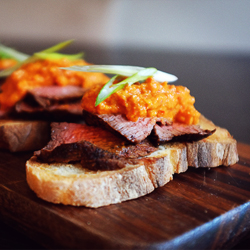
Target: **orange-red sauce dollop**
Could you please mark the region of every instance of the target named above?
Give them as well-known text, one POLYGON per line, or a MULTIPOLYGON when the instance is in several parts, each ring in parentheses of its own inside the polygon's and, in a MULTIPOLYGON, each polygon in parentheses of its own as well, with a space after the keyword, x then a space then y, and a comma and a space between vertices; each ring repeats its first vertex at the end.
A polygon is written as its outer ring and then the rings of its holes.
POLYGON ((135 121, 140 117, 164 117, 174 122, 179 122, 187 124, 198 124, 200 113, 194 108, 195 98, 189 94, 191 93, 188 88, 181 86, 170 85, 166 82, 160 83, 156 81, 152 78, 148 78, 144 83, 136 83, 130 86, 127 86, 113 94, 105 100, 95 107, 96 98, 102 87, 103 86, 96 86, 88 91, 83 97, 82 102, 82 108, 92 113, 99 114, 124 114, 128 120, 135 121))
POLYGON ((67 67, 75 65, 88 65, 89 63, 81 59, 72 61, 65 58, 58 60, 39 60, 35 62, 26 64, 21 67, 17 70, 12 73, 5 81, 1 88, 0 99, 0 110, 8 110, 24 97, 28 90, 38 87, 45 86, 50 86, 55 85, 64 86, 69 85, 80 86, 85 88, 89 88, 96 84, 103 84, 107 82, 109 78, 105 75, 101 73, 84 72, 72 71, 60 69, 60 67, 67 67))
POLYGON ((0 59, 0 70, 6 69, 15 65, 17 62, 16 60, 7 58, 4 58, 0 59))

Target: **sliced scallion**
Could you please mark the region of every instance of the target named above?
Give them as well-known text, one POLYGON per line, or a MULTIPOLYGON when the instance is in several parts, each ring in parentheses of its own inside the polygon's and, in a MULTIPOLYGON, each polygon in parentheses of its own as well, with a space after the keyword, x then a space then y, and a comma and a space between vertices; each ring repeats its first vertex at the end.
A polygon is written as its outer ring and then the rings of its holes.
POLYGON ((75 60, 83 57, 84 54, 82 53, 74 54, 66 55, 68 54, 54 53, 50 53, 40 52, 36 52, 38 53, 34 53, 35 56, 41 59, 50 59, 55 60, 63 58, 66 58, 70 60, 75 60))
POLYGON ((42 51, 35 53, 31 56, 22 53, 14 50, 5 46, 1 46, 0 48, 1 50, 0 55, 1 57, 1 54, 6 56, 8 54, 9 58, 18 57, 18 63, 12 67, 8 68, 4 70, 0 71, 0 77, 6 77, 19 68, 24 64, 34 62, 40 59, 59 59, 63 57, 67 57, 69 59, 73 60, 82 57, 83 53, 81 53, 74 55, 64 55, 59 53, 55 53, 60 50, 61 50, 69 45, 74 41, 72 40, 68 40, 55 45, 42 51))
MULTIPOLYGON (((115 74, 125 76, 130 76, 142 70, 146 68, 137 66, 114 65, 90 65, 86 66, 73 66, 65 68, 61 68, 63 69, 76 71, 91 72, 99 72, 107 74, 115 74)), ((157 70, 157 71, 153 76, 156 81, 162 82, 166 81, 169 82, 173 82, 177 80, 178 78, 174 75, 161 71, 157 70)))
POLYGON ((14 59, 19 62, 26 60, 29 56, 29 55, 22 53, 12 48, 7 47, 2 44, 0 44, 0 58, 9 58, 14 59))
POLYGON ((96 106, 98 105, 112 94, 125 87, 127 84, 132 85, 133 83, 145 80, 149 77, 153 77, 156 81, 163 82, 165 81, 170 82, 175 82, 178 78, 171 74, 164 72, 158 70, 154 68, 147 68, 135 66, 111 65, 88 65, 86 66, 80 66, 62 67, 61 69, 76 71, 91 72, 98 72, 108 74, 117 74, 109 80, 103 87, 99 93, 96 100, 95 105, 96 106), (114 84, 113 85, 114 81, 120 76, 127 76, 127 78, 118 83, 114 84))
POLYGON ((113 84, 113 83, 117 78, 120 75, 117 75, 111 78, 109 82, 105 84, 99 93, 96 99, 95 106, 99 105, 99 104, 111 95, 119 90, 123 88, 128 84, 128 85, 132 85, 133 83, 146 80, 149 77, 153 76, 157 71, 157 69, 153 68, 145 68, 141 70, 129 77, 116 84, 113 84))

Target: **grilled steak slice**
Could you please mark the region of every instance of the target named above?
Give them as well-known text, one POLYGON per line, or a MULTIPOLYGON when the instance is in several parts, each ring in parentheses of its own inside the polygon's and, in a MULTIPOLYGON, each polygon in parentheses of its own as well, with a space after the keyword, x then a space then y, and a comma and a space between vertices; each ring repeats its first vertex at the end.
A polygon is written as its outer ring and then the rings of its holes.
POLYGON ((157 144, 164 143, 170 141, 183 141, 188 142, 197 141, 203 139, 207 137, 215 132, 215 128, 214 130, 206 130, 202 129, 199 125, 187 125, 179 123, 174 123, 171 125, 166 126, 164 125, 159 125, 157 124, 155 125, 151 135, 151 139, 157 144))
POLYGON ((38 87, 28 91, 24 101, 28 102, 28 103, 33 101, 34 102, 39 106, 44 108, 57 104, 64 104, 66 103, 80 101, 82 97, 86 90, 83 88, 76 86, 47 86, 43 87, 38 87))
POLYGON ((9 111, 1 110, 0 111, 0 119, 3 119, 8 117, 9 113, 9 111))
POLYGON ((46 108, 38 107, 32 107, 23 102, 22 103, 18 103, 18 105, 16 105, 16 112, 12 113, 11 117, 17 118, 37 120, 35 119, 41 119, 51 121, 58 121, 56 122, 65 121, 78 122, 82 122, 83 118, 82 115, 82 111, 81 104, 79 103, 75 103, 56 105, 51 106, 46 108))
POLYGON ((136 145, 132 144, 124 138, 120 136, 117 136, 107 130, 98 127, 94 127, 83 124, 67 123, 51 123, 52 129, 51 140, 46 147, 39 151, 35 151, 35 155, 42 161, 47 162, 64 162, 81 161, 84 166, 93 169, 112 169, 124 167, 125 163, 137 161, 138 157, 146 156, 157 149, 146 140, 136 145))
POLYGON ((15 108, 17 112, 21 114, 21 113, 32 114, 36 115, 36 113, 39 115, 44 113, 45 114, 49 112, 49 113, 56 114, 57 110, 59 114, 61 112, 68 113, 66 112, 77 115, 82 115, 82 110, 80 102, 76 103, 62 104, 55 104, 49 107, 44 108, 42 107, 33 107, 28 104, 24 102, 21 102, 17 104, 15 108))
POLYGON ((83 113, 84 118, 87 124, 94 126, 104 126, 108 129, 112 131, 115 131, 123 136, 128 140, 134 143, 138 143, 142 141, 148 137, 150 135, 153 128, 157 121, 158 122, 164 124, 170 124, 169 120, 168 120, 164 118, 152 118, 150 117, 140 118, 135 122, 130 121, 125 117, 124 116, 119 114, 115 115, 111 114, 92 114, 84 110, 83 113))
POLYGON ((74 119, 73 121, 77 120, 82 119, 82 110, 80 102, 83 95, 86 90, 80 87, 72 86, 63 86, 65 87, 57 86, 48 86, 46 87, 41 87, 30 90, 22 101, 18 102, 15 106, 15 116, 19 116, 27 118, 40 119, 42 118, 48 120, 59 121, 66 120, 66 122, 70 118, 74 119))

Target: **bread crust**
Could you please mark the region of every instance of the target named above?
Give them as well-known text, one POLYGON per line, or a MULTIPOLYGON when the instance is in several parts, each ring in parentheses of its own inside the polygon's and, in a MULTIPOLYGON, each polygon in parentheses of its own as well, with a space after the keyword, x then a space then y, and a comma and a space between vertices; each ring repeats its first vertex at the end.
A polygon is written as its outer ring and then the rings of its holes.
POLYGON ((5 120, 0 120, 0 149, 6 149, 12 152, 27 151, 31 151, 39 149, 46 145, 49 140, 50 136, 50 123, 46 121, 37 121, 5 120))
MULTIPOLYGON (((128 165, 123 169, 108 171, 91 171, 83 167, 79 164, 66 164, 56 163, 54 164, 40 163, 34 155, 26 164, 26 173, 28 185, 39 197, 47 201, 55 203, 61 203, 67 205, 83 206, 96 208, 97 207, 118 203, 143 196, 151 192, 156 188, 164 185, 173 179, 173 174, 185 172, 189 166, 196 167, 215 167, 221 165, 229 166, 238 162, 237 144, 227 130, 217 127, 216 132, 211 136, 198 142, 190 143, 169 143, 159 146, 158 150, 145 157, 147 159, 136 165, 128 165)), ((200 125, 204 128, 210 129, 215 127, 213 123, 202 116, 200 120, 200 125)))
POLYGON ((239 160, 238 156, 237 147, 237 142, 230 134, 226 129, 216 126, 211 121, 207 119, 203 116, 201 116, 200 121, 200 126, 205 129, 211 129, 212 127, 216 127, 216 132, 212 135, 207 138, 200 141, 191 143, 187 143, 187 153, 188 165, 198 168, 199 167, 216 167, 221 165, 228 166, 235 164, 239 160))
POLYGON ((122 170, 93 172, 83 168, 78 164, 42 164, 37 162, 35 157, 33 157, 26 163, 27 181, 32 190, 42 199, 55 203, 61 203, 67 205, 74 205, 78 206, 83 205, 89 207, 98 207, 121 202, 125 200, 133 199, 144 195, 153 191, 154 189, 152 182, 150 181, 143 165, 129 166, 122 170))

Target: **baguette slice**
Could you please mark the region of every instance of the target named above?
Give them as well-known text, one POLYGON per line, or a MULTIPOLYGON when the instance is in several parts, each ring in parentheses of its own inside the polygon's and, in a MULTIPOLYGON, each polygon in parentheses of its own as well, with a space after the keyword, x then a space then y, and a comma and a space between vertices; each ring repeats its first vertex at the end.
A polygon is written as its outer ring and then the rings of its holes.
POLYGON ((50 135, 50 126, 49 122, 43 121, 26 121, 18 120, 20 121, 14 120, 0 120, 0 149, 4 149, 8 150, 12 152, 27 151, 33 151, 39 149, 45 145, 49 141, 50 135))
POLYGON ((200 141, 192 143, 168 143, 161 145, 157 151, 147 156, 140 164, 134 165, 128 165, 123 169, 108 171, 91 171, 83 167, 79 164, 66 164, 56 163, 52 164, 40 163, 34 155, 26 164, 26 174, 28 184, 38 197, 50 202, 77 206, 98 207, 122 202, 128 200, 138 198, 151 192, 156 188, 164 185, 173 179, 173 174, 185 172, 189 166, 198 167, 215 167, 220 165, 224 165, 228 166, 234 164, 238 161, 237 144, 227 130, 216 126, 213 123, 202 116, 200 120, 201 128, 212 129, 216 127, 216 132, 209 137, 200 141))

